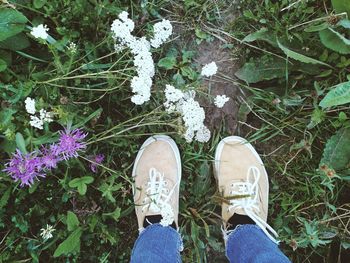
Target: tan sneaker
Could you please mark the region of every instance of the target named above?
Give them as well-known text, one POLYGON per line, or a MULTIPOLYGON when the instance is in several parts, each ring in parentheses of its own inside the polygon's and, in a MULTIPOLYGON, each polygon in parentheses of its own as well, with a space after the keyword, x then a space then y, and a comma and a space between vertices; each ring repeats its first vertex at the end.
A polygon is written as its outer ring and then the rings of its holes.
POLYGON ((228 201, 222 203, 222 217, 225 231, 227 230, 229 219, 235 214, 243 215, 247 216, 254 221, 256 225, 260 227, 271 240, 277 242, 267 230, 268 229, 274 236, 278 236, 276 232, 267 223, 269 186, 267 173, 260 157, 251 144, 241 137, 235 136, 230 136, 221 140, 217 147, 215 155, 215 160, 214 173, 217 180, 219 191, 228 201))
POLYGON ((179 151, 177 145, 170 137, 163 135, 156 135, 147 139, 143 144, 136 157, 132 173, 135 182, 133 189, 135 208, 138 221, 139 230, 142 231, 144 227, 144 223, 146 216, 162 215, 161 224, 165 226, 171 225, 174 221, 178 228, 179 198, 179 191, 181 176, 181 161, 179 151))

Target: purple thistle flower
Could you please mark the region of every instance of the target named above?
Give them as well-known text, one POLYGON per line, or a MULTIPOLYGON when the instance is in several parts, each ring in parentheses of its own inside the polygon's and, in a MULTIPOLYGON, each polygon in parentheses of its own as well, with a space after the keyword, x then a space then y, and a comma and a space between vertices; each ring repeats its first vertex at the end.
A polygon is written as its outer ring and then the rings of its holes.
POLYGON ((84 150, 86 147, 86 143, 82 141, 87 135, 88 134, 83 133, 81 129, 76 129, 72 131, 65 129, 65 131, 59 131, 60 135, 59 142, 56 149, 55 148, 55 153, 57 156, 61 156, 64 160, 67 160, 71 158, 78 157, 78 151, 80 150, 84 150))
POLYGON ((7 167, 3 171, 8 173, 16 182, 19 180, 21 181, 21 188, 25 185, 31 186, 34 182, 34 179, 38 177, 45 177, 45 173, 42 173, 42 166, 40 158, 36 156, 38 155, 34 152, 24 155, 17 149, 15 153, 13 153, 12 157, 9 162, 5 166, 7 167))
POLYGON ((43 169, 51 170, 52 169, 57 167, 57 163, 62 160, 62 158, 56 154, 58 146, 55 144, 54 144, 47 147, 43 147, 41 150, 41 155, 40 160, 43 167, 43 169))
POLYGON ((89 158, 91 160, 96 163, 91 163, 90 166, 91 171, 94 173, 98 172, 97 171, 97 164, 101 164, 102 163, 104 159, 104 155, 102 154, 98 154, 89 158))

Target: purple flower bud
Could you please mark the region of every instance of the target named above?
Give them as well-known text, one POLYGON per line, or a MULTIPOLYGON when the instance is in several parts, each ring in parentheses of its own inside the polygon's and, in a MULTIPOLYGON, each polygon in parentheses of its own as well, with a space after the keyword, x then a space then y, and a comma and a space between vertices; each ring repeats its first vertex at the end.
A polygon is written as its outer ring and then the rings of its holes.
POLYGON ((102 163, 104 159, 104 155, 102 154, 98 154, 96 155, 89 158, 89 159, 95 162, 90 164, 90 168, 92 172, 96 173, 97 171, 97 165, 102 163), (96 163, 97 163, 98 164, 94 164, 96 163))

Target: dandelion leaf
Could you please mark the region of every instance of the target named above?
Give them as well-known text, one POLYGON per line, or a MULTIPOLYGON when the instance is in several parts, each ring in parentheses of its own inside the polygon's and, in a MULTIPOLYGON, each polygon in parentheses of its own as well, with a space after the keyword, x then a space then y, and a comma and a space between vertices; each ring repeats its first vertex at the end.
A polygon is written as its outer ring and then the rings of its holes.
POLYGON ((235 74, 238 78, 249 83, 256 83, 265 80, 269 80, 285 76, 287 68, 286 67, 286 63, 284 60, 270 57, 263 56, 263 57, 251 60, 243 65, 243 67, 238 70, 235 74))
POLYGON ((19 33, 24 30, 27 19, 23 14, 18 11, 17 10, 4 8, 5 9, 0 9, 0 41, 4 40, 19 33))
POLYGON ((332 67, 331 66, 323 62, 309 57, 291 50, 284 46, 278 41, 277 42, 277 43, 279 47, 285 54, 288 57, 304 63, 314 64, 318 64, 323 65, 328 67, 332 67))
POLYGON ((78 218, 73 212, 69 211, 67 213, 67 217, 66 221, 67 223, 67 227, 68 231, 72 231, 76 229, 79 225, 79 221, 78 218))
POLYGON ((331 168, 337 171, 342 170, 348 167, 350 163, 350 128, 343 128, 339 130, 327 141, 324 149, 323 156, 320 162, 320 165, 326 165, 331 168))
POLYGON ((54 253, 54 257, 58 257, 62 255, 67 255, 74 252, 79 252, 80 250, 80 238, 82 234, 82 228, 80 227, 78 227, 75 231, 70 234, 67 239, 62 242, 57 248, 54 253))
POLYGON ((319 32, 320 39, 324 46, 332 50, 342 54, 350 54, 350 40, 346 38, 342 35, 334 30, 330 28, 328 28, 319 32))
POLYGON ((333 87, 326 95, 321 101, 319 104, 322 108, 332 107, 333 106, 342 105, 350 102, 350 81, 342 83, 341 83, 333 87))

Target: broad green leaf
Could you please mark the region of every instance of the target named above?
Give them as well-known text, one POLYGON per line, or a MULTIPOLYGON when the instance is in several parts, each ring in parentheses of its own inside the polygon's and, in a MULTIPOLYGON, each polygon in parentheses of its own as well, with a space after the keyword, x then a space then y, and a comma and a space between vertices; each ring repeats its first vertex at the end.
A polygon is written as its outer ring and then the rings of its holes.
POLYGON ((113 181, 112 183, 108 184, 109 183, 103 183, 99 188, 99 189, 102 193, 102 197, 104 197, 110 201, 114 203, 115 203, 116 200, 115 199, 113 196, 113 192, 118 191, 122 186, 122 184, 120 183, 116 184, 115 185, 113 181))
POLYGON ((108 216, 112 217, 115 221, 118 221, 120 217, 121 212, 121 208, 117 207, 113 212, 109 213, 103 213, 103 216, 108 216))
POLYGON ((13 51, 20 50, 24 49, 30 46, 30 43, 28 39, 24 33, 20 33, 16 35, 8 38, 5 40, 0 42, 0 48, 11 50, 13 51))
POLYGON ((349 0, 331 0, 333 7, 336 11, 338 13, 347 12, 349 18, 350 16, 350 5, 349 0))
POLYGON ((326 143, 324 149, 323 156, 320 162, 320 166, 324 164, 331 168, 335 170, 341 170, 347 168, 350 163, 350 128, 342 128, 336 132, 336 134, 331 137, 326 143))
POLYGON ((242 41, 247 42, 253 42, 257 40, 260 40, 265 41, 272 45, 273 46, 277 47, 277 44, 275 35, 271 34, 271 32, 269 32, 267 28, 261 28, 261 29, 246 36, 242 41))
POLYGON ((259 82, 265 80, 270 80, 275 78, 284 77, 286 73, 286 61, 280 59, 261 57, 262 58, 257 58, 245 63, 242 68, 239 69, 235 74, 238 78, 245 81, 249 83, 254 83, 259 82))
POLYGON ((339 53, 344 54, 350 54, 350 40, 344 37, 344 36, 330 28, 328 28, 319 32, 319 34, 322 44, 328 48, 339 53))
POLYGON ((58 257, 62 255, 67 255, 73 252, 79 252, 80 250, 80 238, 82 233, 82 229, 83 228, 79 227, 77 229, 68 236, 66 240, 65 240, 59 245, 55 251, 53 256, 56 257, 58 257))
POLYGON ((24 30, 27 19, 23 14, 18 11, 13 9, 9 9, 5 8, 6 9, 0 9, 0 41, 4 40, 19 33, 24 30))
POLYGON ((6 61, 5 61, 1 59, 0 60, 0 72, 1 72, 5 70, 6 70, 7 66, 7 65, 6 61))
POLYGON ((197 74, 191 67, 187 66, 182 66, 180 70, 182 75, 190 79, 190 80, 194 80, 197 76, 197 74))
POLYGON ((16 135, 16 143, 17 147, 23 154, 27 154, 26 146, 25 141, 23 135, 19 132, 17 132, 16 135))
POLYGON ((73 212, 69 211, 67 213, 66 223, 67 221, 67 227, 68 231, 72 231, 76 229, 79 225, 79 221, 78 218, 73 212))
POLYGON ((339 25, 343 27, 343 28, 350 29, 350 20, 346 19, 343 19, 339 21, 337 25, 339 25))
POLYGON ((94 178, 90 176, 85 176, 83 177, 74 179, 69 182, 69 186, 73 188, 77 188, 78 191, 80 195, 85 195, 87 190, 87 184, 89 184, 93 182, 94 180, 94 178))
POLYGON ((292 58, 301 62, 305 63, 318 64, 326 66, 331 67, 331 66, 325 63, 320 61, 306 56, 291 50, 284 46, 277 40, 277 43, 280 49, 284 52, 287 57, 292 58))
POLYGON ((158 66, 162 68, 164 68, 168 70, 173 69, 175 67, 176 63, 176 58, 174 57, 167 57, 160 59, 158 63, 158 66))
POLYGON ((332 88, 321 101, 319 104, 322 108, 325 108, 340 105, 345 104, 350 102, 350 81, 342 83, 341 83, 333 87, 332 88))
POLYGON ((34 6, 36 9, 40 9, 42 7, 46 4, 47 0, 34 0, 33 2, 34 6))

